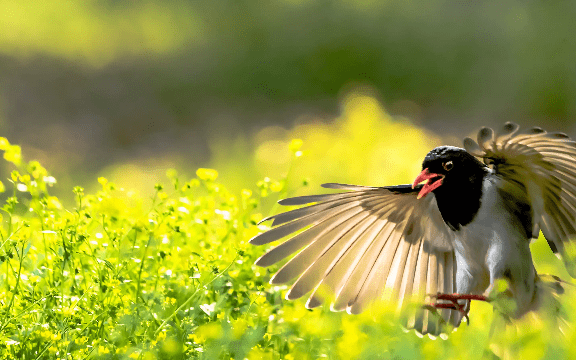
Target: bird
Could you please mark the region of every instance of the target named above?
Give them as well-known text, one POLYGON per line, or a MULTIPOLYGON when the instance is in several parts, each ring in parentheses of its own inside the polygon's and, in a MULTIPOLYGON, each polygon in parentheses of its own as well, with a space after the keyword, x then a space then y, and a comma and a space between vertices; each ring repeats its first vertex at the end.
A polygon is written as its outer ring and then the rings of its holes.
MULTIPOLYGON (((271 228, 250 239, 250 244, 261 245, 288 238, 256 260, 255 265, 266 267, 276 264, 296 253, 271 277, 270 284, 285 284, 295 280, 285 297, 290 301, 310 294, 305 306, 310 309, 322 305, 327 288, 333 296, 331 310, 359 314, 378 299, 386 298, 396 303, 399 309, 411 298, 423 304, 404 325, 420 334, 433 336, 445 333, 448 324, 455 329, 468 315, 471 300, 488 301, 496 283, 502 278, 508 285, 507 293, 516 303, 511 317, 519 318, 538 307, 550 282, 549 277, 538 274, 533 263, 530 242, 542 232, 551 250, 563 261, 570 276, 576 277, 576 145, 565 133, 545 131, 537 126, 521 133, 519 125, 507 121, 497 133, 488 127, 481 128, 475 140, 465 137, 462 148, 451 146, 437 146, 424 157, 421 171, 412 184, 389 186, 364 186, 328 183, 321 187, 343 191, 336 193, 301 196, 279 200, 281 205, 302 207, 265 218, 261 222, 273 220, 271 228)), ((553 276, 551 281, 562 287, 562 280, 553 276)))

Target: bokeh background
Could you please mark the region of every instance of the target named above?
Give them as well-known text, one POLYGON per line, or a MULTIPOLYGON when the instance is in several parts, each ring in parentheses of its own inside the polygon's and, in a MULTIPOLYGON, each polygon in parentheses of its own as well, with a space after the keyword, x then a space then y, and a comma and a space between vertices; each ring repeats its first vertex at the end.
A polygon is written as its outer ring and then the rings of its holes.
POLYGON ((105 176, 126 187, 152 192, 152 184, 165 178, 166 168, 177 168, 181 173, 192 175, 198 166, 218 168, 221 180, 234 190, 252 186, 264 176, 283 178, 291 165, 289 145, 292 138, 304 139, 303 156, 291 166, 291 179, 307 180, 312 191, 322 182, 338 181, 374 184, 409 182, 418 169, 420 160, 431 147, 443 143, 460 145, 462 136, 473 134, 481 125, 497 125, 509 120, 574 134, 576 111, 576 38, 573 31, 576 3, 569 1, 528 1, 474 2, 362 0, 194 1, 1 1, 0 6, 0 133, 23 148, 25 158, 39 160, 60 182, 53 192, 65 199, 73 186, 97 187, 96 176, 105 176))

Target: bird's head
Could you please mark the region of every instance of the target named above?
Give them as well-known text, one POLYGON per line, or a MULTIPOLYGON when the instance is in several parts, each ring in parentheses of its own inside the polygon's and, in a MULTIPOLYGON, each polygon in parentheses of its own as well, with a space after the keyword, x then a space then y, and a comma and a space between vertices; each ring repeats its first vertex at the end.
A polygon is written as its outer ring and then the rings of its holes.
POLYGON ((440 146, 430 151, 426 156, 422 165, 422 171, 415 180, 413 184, 413 188, 425 180, 426 182, 418 194, 418 200, 431 192, 436 192, 441 186, 443 190, 448 190, 449 188, 466 186, 466 183, 472 180, 478 174, 485 171, 487 167, 464 149, 450 146, 440 146))

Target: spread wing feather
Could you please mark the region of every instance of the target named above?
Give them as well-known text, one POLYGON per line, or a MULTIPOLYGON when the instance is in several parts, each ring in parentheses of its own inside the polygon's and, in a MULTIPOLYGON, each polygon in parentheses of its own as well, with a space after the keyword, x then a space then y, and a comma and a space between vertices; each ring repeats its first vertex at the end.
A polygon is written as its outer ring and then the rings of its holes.
MULTIPOLYGON (((523 134, 518 134, 518 124, 506 123, 501 131, 495 135, 491 129, 485 128, 480 130, 476 142, 468 137, 463 141, 466 150, 476 156, 483 158, 485 163, 493 166, 497 175, 520 189, 527 198, 532 210, 532 219, 535 229, 541 229, 551 248, 564 262, 568 271, 572 277, 576 277, 576 143, 563 133, 548 133, 540 128, 533 128, 523 134)), ((536 230, 534 236, 539 235, 536 230)))
MULTIPOLYGON (((442 219, 433 196, 417 200, 417 194, 421 187, 412 188, 409 184, 393 187, 369 187, 341 184, 323 184, 325 188, 348 191, 343 193, 297 197, 279 201, 284 205, 311 205, 269 217, 264 220, 273 220, 273 229, 253 237, 250 242, 257 245, 266 244, 296 233, 279 245, 271 249, 255 263, 260 266, 270 266, 298 252, 270 279, 273 284, 285 283, 297 278, 286 296, 288 300, 299 298, 311 292, 306 306, 311 309, 323 303, 326 288, 335 296, 331 308, 336 311, 345 310, 351 313, 359 313, 375 300, 381 298, 396 301, 400 310, 406 300, 413 298, 428 302, 433 302, 429 294, 454 292, 456 267, 452 245, 451 233, 442 219)), ((448 321, 457 326, 461 319, 459 312, 447 309, 440 311, 441 317, 430 314, 428 310, 421 309, 415 312, 407 324, 422 333, 438 334, 442 329, 439 323, 448 321)))

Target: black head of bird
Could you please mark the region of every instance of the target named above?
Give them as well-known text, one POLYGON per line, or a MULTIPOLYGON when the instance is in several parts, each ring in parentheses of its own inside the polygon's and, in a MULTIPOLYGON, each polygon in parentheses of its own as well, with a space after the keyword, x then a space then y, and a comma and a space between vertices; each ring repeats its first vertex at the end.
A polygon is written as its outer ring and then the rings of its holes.
POLYGON ((419 200, 430 193, 434 193, 440 212, 448 226, 455 229, 470 222, 473 218, 480 205, 483 178, 488 171, 488 167, 464 149, 451 146, 440 146, 430 151, 426 156, 422 165, 422 171, 414 181, 412 188, 425 181, 417 196, 419 200))

